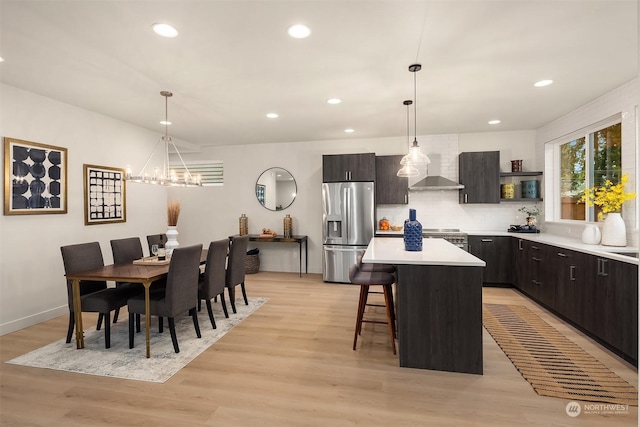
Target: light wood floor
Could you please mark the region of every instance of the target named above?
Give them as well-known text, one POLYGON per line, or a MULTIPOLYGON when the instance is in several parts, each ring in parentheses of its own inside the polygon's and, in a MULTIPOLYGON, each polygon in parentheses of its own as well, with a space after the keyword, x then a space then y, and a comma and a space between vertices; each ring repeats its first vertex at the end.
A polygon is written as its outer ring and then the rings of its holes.
MULTIPOLYGON (((637 407, 630 407, 627 415, 581 415, 573 419, 565 413, 566 400, 537 395, 488 334, 484 332, 484 376, 398 368, 398 358, 392 355, 385 325, 365 324, 356 352, 351 349, 359 288, 355 286, 324 284, 319 275, 308 275, 300 279, 297 274, 260 272, 246 277, 249 295, 271 298, 267 303, 164 384, 122 380, 11 365, 0 363, 0 426, 98 426, 102 425, 161 426, 430 426, 575 426, 608 426, 637 425, 637 407)), ((637 370, 526 299, 512 289, 484 288, 483 301, 525 305, 635 386, 638 382, 637 370)), ((0 338, 0 358, 2 362, 64 337, 68 318, 64 316, 0 338)), ((92 316, 85 315, 87 326, 92 316)))

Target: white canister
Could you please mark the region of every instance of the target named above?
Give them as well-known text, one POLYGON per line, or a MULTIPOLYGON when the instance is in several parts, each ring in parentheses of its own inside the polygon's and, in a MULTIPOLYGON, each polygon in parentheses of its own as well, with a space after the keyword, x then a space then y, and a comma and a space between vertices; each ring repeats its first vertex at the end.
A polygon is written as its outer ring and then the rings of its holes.
POLYGON ((590 244, 595 245, 599 244, 601 240, 601 232, 598 226, 591 224, 593 225, 587 225, 584 230, 582 234, 582 242, 586 244, 590 244))

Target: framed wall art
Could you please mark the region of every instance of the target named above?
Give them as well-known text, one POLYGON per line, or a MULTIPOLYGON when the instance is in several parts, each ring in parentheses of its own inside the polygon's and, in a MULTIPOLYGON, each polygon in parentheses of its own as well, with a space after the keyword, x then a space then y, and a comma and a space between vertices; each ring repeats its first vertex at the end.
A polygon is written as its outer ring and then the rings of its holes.
POLYGON ((126 192, 125 169, 116 168, 84 164, 84 197, 85 225, 126 222, 126 192))
POLYGON ((67 149, 59 147, 12 138, 4 136, 4 215, 45 214, 67 214, 67 149))

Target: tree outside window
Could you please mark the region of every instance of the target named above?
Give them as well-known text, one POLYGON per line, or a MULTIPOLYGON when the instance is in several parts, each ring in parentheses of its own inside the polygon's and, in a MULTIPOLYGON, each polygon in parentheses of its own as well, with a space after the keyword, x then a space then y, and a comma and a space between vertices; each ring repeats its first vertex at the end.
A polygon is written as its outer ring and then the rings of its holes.
POLYGON ((598 207, 589 207, 579 200, 587 187, 602 186, 606 180, 610 180, 613 184, 619 183, 622 173, 622 149, 621 124, 617 123, 589 134, 585 137, 579 138, 561 145, 560 150, 560 175, 561 219, 597 221, 598 207))

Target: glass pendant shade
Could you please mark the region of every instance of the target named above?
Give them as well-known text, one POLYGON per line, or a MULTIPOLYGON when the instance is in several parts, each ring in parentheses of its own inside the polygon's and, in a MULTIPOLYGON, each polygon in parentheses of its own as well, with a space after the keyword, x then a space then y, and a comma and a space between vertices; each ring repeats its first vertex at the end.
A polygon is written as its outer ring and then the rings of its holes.
POLYGON ((417 176, 420 174, 418 170, 413 166, 409 164, 404 164, 401 168, 397 173, 398 178, 399 177, 410 177, 417 176))
POLYGON ((421 166, 425 166, 431 163, 429 157, 421 152, 420 148, 418 145, 417 140, 414 140, 412 145, 409 150, 409 153, 403 157, 401 161, 401 165, 421 166))

